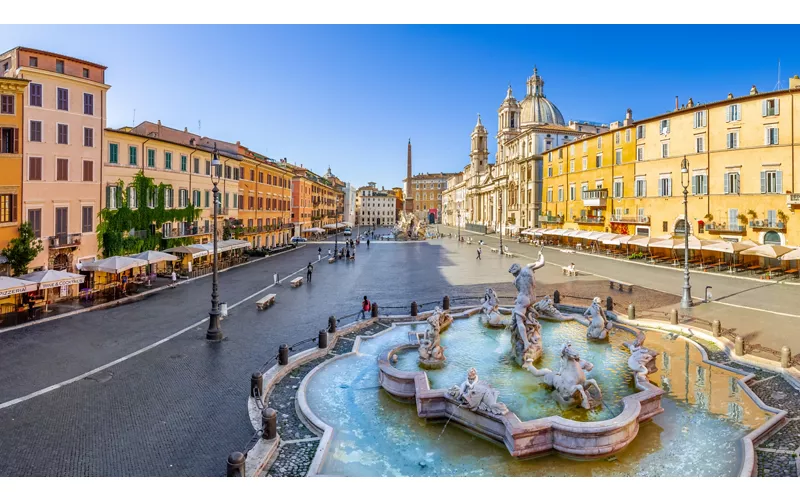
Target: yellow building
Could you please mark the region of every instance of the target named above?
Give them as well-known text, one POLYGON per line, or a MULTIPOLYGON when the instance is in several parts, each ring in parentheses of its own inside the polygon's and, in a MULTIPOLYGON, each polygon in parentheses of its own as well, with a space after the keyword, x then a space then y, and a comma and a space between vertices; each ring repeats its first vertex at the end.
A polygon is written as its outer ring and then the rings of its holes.
POLYGON ((565 145, 548 152, 544 160, 542 225, 596 230, 627 234, 685 234, 682 181, 687 184, 690 233, 702 238, 751 239, 760 243, 800 244, 800 225, 793 215, 800 202, 796 163, 799 153, 800 124, 793 117, 800 112, 800 77, 790 78, 789 89, 760 93, 753 87, 748 94, 709 103, 695 103, 691 100, 669 113, 619 126, 607 132, 565 145), (680 171, 685 157, 687 167, 683 179, 680 171))
POLYGON ((291 211, 291 180, 294 172, 261 155, 240 145, 239 150, 242 157, 239 185, 239 217, 242 223, 243 233, 242 238, 251 242, 254 247, 282 245, 288 243, 292 236, 291 211))
POLYGON ((22 79, 0 77, 0 249, 7 247, 11 239, 17 237, 20 223, 21 200, 23 176, 23 113, 25 89, 30 81, 22 79))

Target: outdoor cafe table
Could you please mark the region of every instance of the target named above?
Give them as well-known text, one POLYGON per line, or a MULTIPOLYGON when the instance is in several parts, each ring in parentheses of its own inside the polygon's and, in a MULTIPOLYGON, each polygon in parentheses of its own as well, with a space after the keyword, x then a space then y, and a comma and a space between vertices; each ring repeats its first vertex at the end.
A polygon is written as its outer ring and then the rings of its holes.
POLYGON ((746 268, 747 271, 751 271, 753 274, 757 273, 755 272, 762 269, 761 265, 752 265, 746 268))

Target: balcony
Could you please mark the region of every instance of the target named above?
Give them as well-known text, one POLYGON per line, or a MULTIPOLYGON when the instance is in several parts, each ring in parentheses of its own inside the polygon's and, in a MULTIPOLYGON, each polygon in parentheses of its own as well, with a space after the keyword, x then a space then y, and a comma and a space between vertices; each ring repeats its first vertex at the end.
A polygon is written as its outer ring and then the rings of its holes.
POLYGON ((786 223, 777 220, 763 219, 760 220, 752 220, 748 223, 750 228, 756 231, 765 231, 770 230, 784 232, 786 231, 786 223))
POLYGON ((60 248, 78 247, 81 243, 81 233, 76 233, 74 234, 61 234, 53 236, 48 236, 49 249, 60 248))
POLYGON ((573 221, 579 224, 596 225, 601 225, 605 224, 605 216, 582 216, 580 217, 574 217, 573 221))
POLYGON ((710 234, 733 234, 742 235, 746 233, 746 226, 735 224, 731 224, 711 222, 705 225, 705 230, 710 234))
POLYGON ((637 215, 633 216, 629 216, 612 214, 610 220, 611 223, 637 224, 649 224, 650 220, 649 216, 639 216, 637 215))
POLYGON ((564 224, 564 216, 543 215, 539 215, 539 224, 564 224))
POLYGON ((800 205, 800 193, 792 193, 786 195, 787 199, 787 206, 791 208, 794 206, 800 205))
POLYGON ((183 228, 172 228, 169 232, 164 233, 162 229, 162 237, 165 239, 180 238, 203 235, 208 235, 212 233, 210 225, 207 231, 205 227, 187 226, 183 228))
POLYGON ((608 196, 608 189, 594 189, 592 190, 587 190, 581 191, 581 197, 585 206, 600 207, 605 207, 608 196))

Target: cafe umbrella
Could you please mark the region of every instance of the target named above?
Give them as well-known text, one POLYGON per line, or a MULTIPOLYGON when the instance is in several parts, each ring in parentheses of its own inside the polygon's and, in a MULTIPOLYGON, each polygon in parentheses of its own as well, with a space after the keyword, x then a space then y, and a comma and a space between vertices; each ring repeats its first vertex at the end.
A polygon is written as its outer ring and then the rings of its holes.
POLYGON ((47 295, 49 289, 83 283, 85 279, 85 275, 76 274, 63 271, 51 270, 43 270, 30 273, 19 277, 19 279, 38 284, 38 289, 44 291, 45 311, 48 312, 47 303, 47 295))

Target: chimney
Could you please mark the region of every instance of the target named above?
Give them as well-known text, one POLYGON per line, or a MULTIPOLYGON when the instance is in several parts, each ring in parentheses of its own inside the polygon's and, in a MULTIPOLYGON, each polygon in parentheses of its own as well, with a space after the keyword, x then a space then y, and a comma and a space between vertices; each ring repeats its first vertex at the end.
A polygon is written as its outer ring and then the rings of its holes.
POLYGON ((687 103, 687 107, 689 107, 690 108, 694 106, 693 99, 690 97, 687 103))
POLYGON ((758 94, 758 91, 755 85, 753 85, 750 90, 750 95, 754 95, 758 94))
POLYGON ((184 133, 188 133, 188 127, 185 127, 184 129, 184 133))
POLYGON ((800 88, 800 76, 796 75, 793 76, 793 77, 789 79, 789 89, 796 89, 800 88))
POLYGON ((632 124, 633 123, 632 116, 632 111, 629 107, 626 111, 625 119, 623 123, 625 125, 623 126, 628 126, 632 124))
POLYGON ((727 99, 733 99, 734 97, 735 96, 731 93, 730 93, 727 95, 727 99))
POLYGON ((676 111, 680 109, 679 102, 679 97, 677 96, 675 96, 675 109, 676 111))

